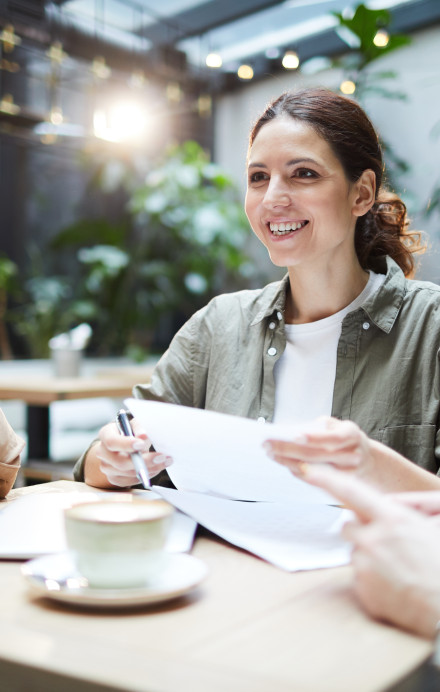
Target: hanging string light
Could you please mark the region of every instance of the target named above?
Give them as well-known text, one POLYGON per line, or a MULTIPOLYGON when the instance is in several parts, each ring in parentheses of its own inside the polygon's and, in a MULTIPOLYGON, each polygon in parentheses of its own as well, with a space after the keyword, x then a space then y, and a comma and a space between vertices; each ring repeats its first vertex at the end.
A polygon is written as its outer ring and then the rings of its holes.
POLYGON ((59 102, 60 96, 59 90, 60 80, 60 74, 61 66, 67 57, 67 53, 64 52, 62 43, 59 41, 54 41, 46 52, 46 54, 49 58, 51 63, 51 70, 48 77, 49 99, 49 110, 48 121, 56 126, 62 124, 64 120, 62 109, 59 102))
POLYGON ((91 70, 93 74, 96 78, 101 80, 105 80, 109 78, 111 74, 111 69, 107 65, 104 56, 97 56, 93 59, 91 70))
MULTIPOLYGON (((4 54, 11 53, 15 47, 21 44, 21 38, 15 34, 13 24, 6 24, 0 35, 0 46, 4 54)), ((17 62, 1 57, 0 62, 0 69, 14 74, 20 70, 20 66, 17 62)))
POLYGON ((299 67, 300 61, 298 56, 296 52, 292 51, 287 51, 284 55, 282 60, 282 64, 285 69, 296 69, 299 67))
POLYGON ((205 61, 207 66, 211 68, 220 68, 222 65, 222 60, 221 55, 215 52, 210 52, 206 57, 205 61))
POLYGON ((243 80, 250 80, 253 78, 254 74, 253 68, 249 65, 245 64, 241 64, 237 71, 237 73, 238 77, 243 80))
POLYGON ((21 38, 15 34, 14 28, 12 24, 7 24, 5 26, 0 34, 0 41, 2 44, 3 51, 6 53, 11 53, 15 47, 21 44, 21 38))
POLYGON ((387 31, 383 29, 379 29, 381 30, 378 30, 373 39, 373 43, 378 47, 385 47, 389 42, 390 37, 387 31))
POLYGON ((19 113, 21 109, 18 105, 14 104, 13 95, 8 93, 9 94, 4 94, 0 102, 0 111, 9 115, 15 115, 19 113))
POLYGON ((63 51, 63 47, 61 42, 55 41, 49 48, 46 54, 50 59, 53 64, 61 65, 67 56, 67 54, 63 51))
POLYGON ((353 81, 349 80, 344 80, 340 85, 340 90, 343 94, 347 95, 351 95, 356 92, 355 91, 356 89, 356 85, 353 81))

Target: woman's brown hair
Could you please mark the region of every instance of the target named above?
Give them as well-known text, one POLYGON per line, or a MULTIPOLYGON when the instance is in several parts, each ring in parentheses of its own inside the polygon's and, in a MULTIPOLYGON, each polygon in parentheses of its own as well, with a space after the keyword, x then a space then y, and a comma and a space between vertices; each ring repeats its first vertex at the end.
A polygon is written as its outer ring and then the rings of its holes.
POLYGON ((331 147, 341 164, 349 181, 355 182, 366 168, 374 171, 376 178, 376 199, 372 208, 363 216, 358 218, 356 225, 355 246, 360 264, 364 269, 376 269, 378 258, 388 256, 394 259, 407 277, 413 275, 415 265, 413 253, 423 251, 420 231, 409 231, 409 222, 405 205, 398 195, 387 191, 382 185, 384 168, 382 151, 378 136, 371 122, 361 107, 354 101, 324 88, 312 88, 299 91, 286 92, 270 104, 251 130, 249 145, 251 147, 261 128, 268 122, 281 115, 288 115, 311 126, 331 147))

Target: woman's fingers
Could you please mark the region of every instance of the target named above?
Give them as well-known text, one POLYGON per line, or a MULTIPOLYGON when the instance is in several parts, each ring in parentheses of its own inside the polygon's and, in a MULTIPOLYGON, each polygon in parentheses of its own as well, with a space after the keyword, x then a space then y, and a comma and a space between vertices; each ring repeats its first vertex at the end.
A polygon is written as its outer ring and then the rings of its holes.
POLYGON ((133 418, 132 427, 136 437, 129 437, 120 434, 116 425, 112 423, 105 426, 101 429, 99 437, 100 441, 96 448, 96 455, 100 462, 100 468, 111 484, 120 487, 125 487, 137 484, 138 480, 130 454, 137 451, 142 455, 150 477, 153 477, 172 464, 172 458, 158 452, 150 452, 151 444, 147 434, 133 418))
POLYGON ((283 441, 270 439, 265 442, 264 446, 269 456, 279 463, 287 466, 292 461, 300 461, 312 463, 331 463, 349 468, 354 468, 358 466, 362 458, 360 451, 357 446, 352 445, 343 447, 337 447, 333 445, 324 444, 316 446, 312 443, 299 444, 298 442, 283 441))
POLYGON ((316 463, 327 463, 347 469, 354 469, 367 460, 368 456, 368 439, 356 424, 350 421, 342 421, 327 417, 323 417, 316 420, 316 430, 309 430, 305 433, 294 437, 290 441, 270 439, 265 442, 264 446, 269 456, 279 463, 292 468, 299 462, 316 463))

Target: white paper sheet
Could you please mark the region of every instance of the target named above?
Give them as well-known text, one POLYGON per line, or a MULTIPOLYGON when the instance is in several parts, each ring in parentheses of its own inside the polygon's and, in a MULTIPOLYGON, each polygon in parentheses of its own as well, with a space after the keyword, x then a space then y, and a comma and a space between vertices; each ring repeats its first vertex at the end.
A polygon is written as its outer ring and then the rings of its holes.
POLYGON ((256 502, 245 502, 214 497, 200 493, 187 492, 154 486, 154 490, 170 503, 192 517, 200 524, 226 540, 246 550, 287 571, 295 571, 339 566, 348 563, 350 558, 350 547, 339 536, 341 525, 351 513, 346 510, 332 506, 304 504, 256 502))
MULTIPOLYGON (((64 527, 63 510, 75 503, 108 499, 113 493, 79 492, 72 491, 71 493, 51 492, 32 494, 18 498, 12 502, 0 503, 0 559, 28 559, 42 555, 63 552, 67 549, 64 527)), ((172 528, 165 549, 170 552, 186 552, 191 550, 197 525, 193 519, 178 511, 174 515, 172 528)), ((159 495, 144 491, 146 499, 153 499, 159 495)))
POLYGON ((306 430, 310 430, 311 426, 297 426, 277 425, 205 410, 131 398, 125 401, 126 406, 142 423, 156 450, 173 457, 174 461, 168 472, 174 484, 178 489, 243 500, 294 502, 321 504, 334 502, 330 495, 296 478, 284 467, 269 458, 262 446, 264 441, 270 438, 288 440, 306 430))

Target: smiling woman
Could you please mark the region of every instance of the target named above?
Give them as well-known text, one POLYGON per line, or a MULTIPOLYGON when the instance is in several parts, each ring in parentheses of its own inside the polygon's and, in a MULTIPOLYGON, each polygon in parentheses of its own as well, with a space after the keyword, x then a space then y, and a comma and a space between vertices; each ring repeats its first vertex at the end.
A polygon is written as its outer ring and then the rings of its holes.
MULTIPOLYGON (((157 366, 150 385, 138 385, 134 392, 140 397, 269 421, 297 424, 325 416, 318 430, 289 441, 268 441, 265 446, 272 457, 298 474, 304 462, 324 462, 353 471, 384 489, 424 489, 438 486, 440 437, 439 426, 440 367, 437 355, 440 320, 440 287, 406 278, 414 269, 413 252, 421 250, 419 234, 410 232, 403 201, 382 188, 382 156, 378 138, 368 117, 355 102, 321 88, 282 95, 264 113, 250 133, 246 211, 253 230, 276 265, 288 267, 285 279, 258 290, 236 292, 216 297, 184 325, 157 366)), ((128 454, 134 449, 142 453, 152 477, 172 462, 157 450, 151 453, 147 430, 142 430, 134 419, 135 441, 120 438, 113 423, 106 426, 76 467, 76 477, 99 487, 135 485, 136 479, 128 454)))

